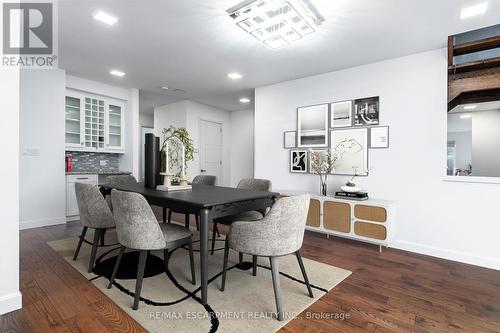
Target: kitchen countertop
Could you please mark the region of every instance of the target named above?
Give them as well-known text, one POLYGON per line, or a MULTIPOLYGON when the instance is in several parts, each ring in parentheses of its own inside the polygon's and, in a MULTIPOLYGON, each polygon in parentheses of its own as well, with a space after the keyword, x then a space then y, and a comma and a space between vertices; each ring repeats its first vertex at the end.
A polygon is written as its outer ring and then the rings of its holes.
POLYGON ((76 171, 66 172, 66 175, 85 175, 89 174, 106 175, 128 175, 132 173, 128 171, 115 170, 117 171, 76 171))

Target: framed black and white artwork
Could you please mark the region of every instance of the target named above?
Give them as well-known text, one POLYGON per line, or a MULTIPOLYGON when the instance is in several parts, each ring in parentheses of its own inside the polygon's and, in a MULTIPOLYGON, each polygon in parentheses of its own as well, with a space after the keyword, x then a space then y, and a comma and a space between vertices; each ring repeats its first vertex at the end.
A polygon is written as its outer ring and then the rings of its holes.
POLYGON ((377 127, 371 127, 370 130, 370 148, 389 148, 389 126, 381 126, 377 127))
POLYGON ((314 159, 315 159, 321 163, 323 161, 327 161, 328 157, 328 149, 312 149, 309 151, 308 160, 308 172, 311 174, 317 174, 317 173, 313 165, 313 163, 314 159))
POLYGON ((330 123, 332 128, 348 127, 352 127, 352 101, 343 101, 339 102, 331 103, 330 112, 330 123))
POLYGON ((330 132, 331 140, 332 154, 335 154, 337 158, 335 165, 335 170, 331 173, 339 175, 353 175, 364 176, 368 175, 369 166, 368 165, 368 128, 354 128, 350 129, 334 130, 330 132))
POLYGON ((291 150, 290 153, 290 172, 293 173, 307 173, 308 158, 308 151, 306 150, 291 150))
POLYGON ((322 105, 317 105, 302 107, 298 107, 297 112, 298 125, 297 128, 297 147, 328 147, 328 118, 329 104, 320 104, 322 105))
POLYGON ((296 131, 285 131, 284 134, 283 143, 283 147, 286 149, 295 148, 297 147, 296 140, 296 131))
POLYGON ((370 126, 379 124, 379 96, 375 97, 360 99, 355 100, 354 113, 354 122, 355 126, 370 126))

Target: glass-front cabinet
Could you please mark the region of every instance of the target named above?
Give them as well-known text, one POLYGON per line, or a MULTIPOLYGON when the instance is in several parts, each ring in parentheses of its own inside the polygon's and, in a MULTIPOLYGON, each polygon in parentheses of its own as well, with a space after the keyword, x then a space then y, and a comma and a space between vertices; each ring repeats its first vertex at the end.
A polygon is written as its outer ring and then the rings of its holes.
POLYGON ((82 97, 77 94, 70 94, 68 93, 65 98, 65 134, 66 146, 74 148, 83 147, 84 145, 84 141, 82 133, 82 97))
POLYGON ((85 151, 122 152, 124 148, 124 104, 117 100, 84 93, 81 94, 67 90, 65 103, 66 107, 65 117, 66 125, 65 136, 66 134, 66 147, 85 151))
POLYGON ((107 111, 108 118, 107 122, 108 126, 107 137, 106 145, 108 149, 123 149, 123 133, 124 129, 123 104, 119 103, 109 103, 108 106, 108 113, 107 111))

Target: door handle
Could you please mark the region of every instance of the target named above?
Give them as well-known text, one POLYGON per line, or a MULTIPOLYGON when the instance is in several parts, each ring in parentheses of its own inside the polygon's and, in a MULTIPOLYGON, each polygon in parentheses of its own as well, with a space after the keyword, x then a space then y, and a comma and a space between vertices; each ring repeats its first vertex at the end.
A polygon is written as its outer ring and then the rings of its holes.
POLYGON ((206 172, 208 170, 203 169, 199 170, 202 172, 206 172))

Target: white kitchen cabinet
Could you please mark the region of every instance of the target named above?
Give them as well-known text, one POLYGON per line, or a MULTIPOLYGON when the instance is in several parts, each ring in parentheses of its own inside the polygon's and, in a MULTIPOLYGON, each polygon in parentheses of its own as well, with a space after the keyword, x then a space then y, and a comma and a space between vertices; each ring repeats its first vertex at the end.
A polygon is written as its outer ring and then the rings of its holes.
POLYGON ((124 104, 116 102, 111 102, 107 104, 107 116, 106 120, 107 124, 106 149, 116 151, 114 150, 122 151, 124 148, 124 116, 123 112, 124 108, 124 104))
POLYGON ((66 175, 66 217, 67 221, 73 221, 79 219, 79 212, 76 198, 75 187, 75 183, 82 183, 91 184, 97 186, 98 184, 98 174, 83 174, 81 175, 66 175))
POLYGON ((119 100, 87 93, 82 93, 68 89, 66 92, 66 110, 65 114, 66 126, 66 149, 79 151, 120 153, 124 153, 124 111, 125 113, 124 103, 119 100))
POLYGON ((81 95, 76 93, 67 92, 65 99, 65 132, 66 148, 84 148, 84 134, 82 125, 84 120, 83 105, 82 101, 83 99, 81 95))

